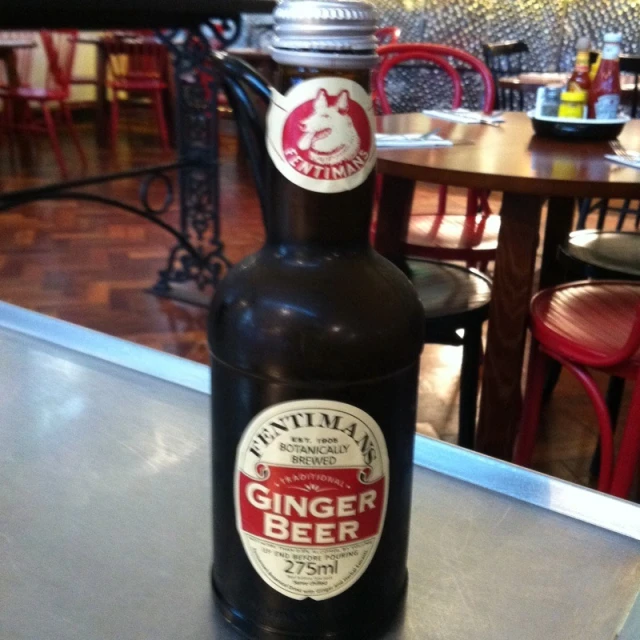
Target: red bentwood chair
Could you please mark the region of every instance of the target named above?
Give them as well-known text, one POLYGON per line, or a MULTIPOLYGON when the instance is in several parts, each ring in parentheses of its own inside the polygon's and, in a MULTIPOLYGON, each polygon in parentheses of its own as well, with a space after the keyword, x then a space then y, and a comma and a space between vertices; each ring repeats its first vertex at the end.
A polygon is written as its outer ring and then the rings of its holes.
MULTIPOLYGON (((62 175, 66 177, 68 172, 59 142, 55 121, 49 107, 49 103, 56 102, 60 105, 60 112, 67 125, 73 141, 84 165, 86 158, 74 125, 68 102, 70 94, 70 82, 75 55, 78 30, 57 30, 55 31, 41 31, 40 34, 47 61, 47 69, 44 87, 32 87, 28 77, 20 77, 21 86, 0 88, 0 95, 5 101, 8 112, 7 119, 9 128, 31 132, 44 132, 48 133, 62 175), (36 122, 33 114, 29 107, 32 102, 38 103, 44 120, 44 124, 36 122), (16 103, 24 106, 22 122, 15 122, 16 103)), ((30 60, 28 64, 30 70, 31 66, 30 60)))
POLYGON ((106 36, 102 44, 108 60, 109 76, 107 86, 112 89, 110 139, 112 147, 116 146, 120 109, 120 94, 125 92, 129 95, 148 95, 152 103, 163 149, 167 151, 170 147, 168 130, 163 105, 163 93, 169 89, 166 77, 167 61, 167 51, 164 45, 154 39, 152 32, 141 31, 129 33, 119 33, 106 36))
MULTIPOLYGON (((484 271, 488 262, 495 259, 500 221, 499 216, 492 214, 488 201, 488 193, 476 190, 468 190, 465 214, 452 214, 447 212, 447 186, 441 186, 439 190, 438 206, 435 213, 411 215, 405 247, 405 252, 409 255, 435 259, 465 261, 468 266, 477 266, 484 271)), ((483 85, 483 113, 491 114, 495 95, 495 88, 491 72, 480 60, 461 50, 442 45, 412 43, 383 46, 377 50, 383 61, 376 76, 376 92, 382 112, 386 114, 392 113, 385 87, 385 81, 390 71, 398 65, 414 62, 427 62, 442 69, 448 76, 453 85, 452 109, 462 106, 463 88, 458 69, 449 63, 447 58, 466 65, 479 74, 483 85)))
POLYGON ((627 497, 640 454, 640 283, 612 280, 577 282, 542 291, 533 298, 531 305, 532 352, 520 430, 514 451, 514 463, 528 466, 531 460, 537 431, 548 359, 552 358, 570 371, 584 387, 595 409, 600 433, 600 469, 598 489, 618 497, 627 497), (605 401, 587 368, 600 370, 608 374, 634 380, 635 384, 630 407, 618 454, 614 461, 613 435, 610 416, 605 401))
POLYGON ((377 41, 379 46, 386 45, 394 44, 398 43, 401 35, 401 28, 394 26, 388 26, 384 27, 381 27, 376 30, 375 35, 377 41))

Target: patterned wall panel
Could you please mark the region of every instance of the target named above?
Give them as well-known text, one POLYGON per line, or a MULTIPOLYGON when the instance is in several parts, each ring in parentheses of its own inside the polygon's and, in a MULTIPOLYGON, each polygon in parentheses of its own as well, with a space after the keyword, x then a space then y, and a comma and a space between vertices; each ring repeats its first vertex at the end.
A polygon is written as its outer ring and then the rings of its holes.
MULTIPOLYGON (((526 66, 532 71, 570 70, 574 61, 576 40, 583 35, 590 37, 594 45, 601 46, 603 33, 609 29, 623 32, 623 51, 640 53, 640 0, 370 0, 376 5, 381 25, 395 25, 402 29, 402 42, 431 42, 453 45, 481 57, 483 43, 515 39, 524 40, 531 50, 526 66)), ((390 74, 388 84, 392 107, 399 111, 412 111, 427 107, 447 106, 451 99, 450 83, 441 73, 423 69, 397 69, 390 74)), ((481 95, 478 81, 466 73, 463 79, 465 90, 465 106, 478 108, 481 95)), ((253 16, 247 16, 248 32, 252 22, 261 20, 253 16)))
POLYGON ((593 45, 600 49, 602 45, 602 36, 607 31, 617 31, 623 34, 622 51, 629 53, 640 53, 640 0, 593 0, 587 3, 580 0, 566 0, 566 19, 564 23, 564 32, 563 45, 559 59, 559 67, 562 71, 572 68, 575 53, 573 48, 578 37, 585 35, 590 38, 593 45))
POLYGON ((529 70, 544 71, 552 71, 556 70, 563 43, 563 26, 566 10, 566 0, 510 0, 506 2, 493 2, 486 38, 490 43, 508 40, 521 40, 527 43, 530 53, 525 62, 529 70))
POLYGON ((379 19, 380 26, 399 26, 402 30, 401 40, 404 42, 419 42, 423 40, 423 35, 425 16, 425 0, 370 0, 376 7, 379 19))

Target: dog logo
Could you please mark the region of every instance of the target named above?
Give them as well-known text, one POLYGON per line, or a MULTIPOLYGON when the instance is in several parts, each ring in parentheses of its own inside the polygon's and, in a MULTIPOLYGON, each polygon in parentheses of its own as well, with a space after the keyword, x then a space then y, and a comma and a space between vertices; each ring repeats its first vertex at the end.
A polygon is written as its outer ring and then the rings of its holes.
POLYGON ((285 96, 274 93, 273 103, 268 116, 268 132, 269 152, 276 165, 284 175, 301 186, 319 192, 338 192, 354 188, 363 182, 371 171, 375 162, 375 142, 371 101, 364 89, 352 81, 339 78, 324 78, 306 81, 296 86, 285 96))
POLYGON ((325 90, 321 89, 313 102, 313 113, 298 125, 303 133, 297 143, 298 151, 307 152, 311 160, 320 165, 335 165, 353 160, 357 155, 360 149, 360 138, 354 126, 353 121, 349 113, 349 95, 346 90, 341 92, 333 105, 329 107, 329 98, 325 90))

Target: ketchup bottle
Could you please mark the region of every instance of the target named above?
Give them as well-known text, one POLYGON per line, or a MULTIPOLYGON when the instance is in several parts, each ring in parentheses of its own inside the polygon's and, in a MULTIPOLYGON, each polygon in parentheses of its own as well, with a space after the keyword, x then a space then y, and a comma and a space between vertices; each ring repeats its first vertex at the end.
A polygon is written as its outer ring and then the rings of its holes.
POLYGON ((591 87, 589 98, 589 118, 602 119, 615 119, 618 114, 621 93, 619 59, 622 35, 618 33, 606 33, 604 39, 604 44, 600 66, 591 87))

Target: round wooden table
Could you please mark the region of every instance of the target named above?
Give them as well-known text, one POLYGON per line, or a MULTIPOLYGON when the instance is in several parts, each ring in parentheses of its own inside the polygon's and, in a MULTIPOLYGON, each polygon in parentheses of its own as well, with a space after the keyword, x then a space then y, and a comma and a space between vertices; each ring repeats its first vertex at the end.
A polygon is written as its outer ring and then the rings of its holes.
MULTIPOLYGON (((571 232, 576 197, 640 198, 640 171, 607 161, 603 156, 610 151, 607 143, 578 143, 536 138, 526 114, 507 112, 503 126, 466 125, 432 119, 420 114, 403 114, 379 117, 378 130, 388 133, 425 132, 438 127, 442 136, 454 141, 454 147, 423 149, 379 150, 378 171, 384 176, 375 239, 376 249, 394 261, 402 261, 402 243, 406 235, 416 181, 503 192, 501 224, 495 269, 476 448, 485 453, 510 460, 521 408, 521 382, 529 304, 531 296, 542 209, 545 199, 549 198, 540 281, 541 288, 561 282, 561 273, 556 261, 556 249, 571 232)), ((640 149, 640 121, 632 121, 625 128, 619 140, 629 149, 640 149)))

